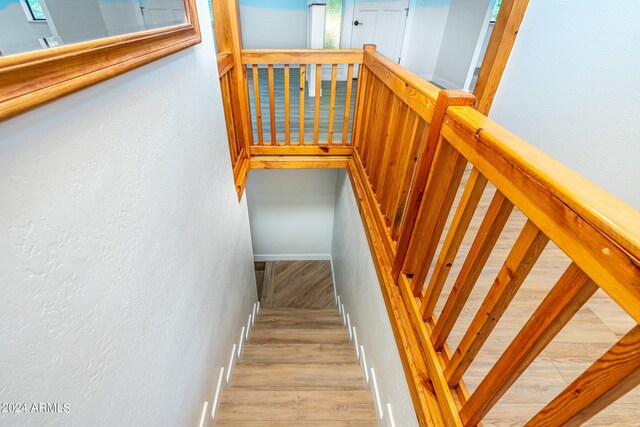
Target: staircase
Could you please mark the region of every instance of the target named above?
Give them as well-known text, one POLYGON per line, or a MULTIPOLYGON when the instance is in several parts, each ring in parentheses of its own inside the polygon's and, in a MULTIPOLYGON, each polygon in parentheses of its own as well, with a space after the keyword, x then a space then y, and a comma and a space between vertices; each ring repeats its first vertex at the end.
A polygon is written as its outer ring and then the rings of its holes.
POLYGON ((349 426, 373 426, 377 424, 375 411, 371 394, 365 387, 362 369, 358 364, 343 321, 335 308, 307 309, 281 308, 262 308, 243 352, 242 360, 235 367, 231 387, 222 394, 217 426, 324 426, 328 427, 349 426))

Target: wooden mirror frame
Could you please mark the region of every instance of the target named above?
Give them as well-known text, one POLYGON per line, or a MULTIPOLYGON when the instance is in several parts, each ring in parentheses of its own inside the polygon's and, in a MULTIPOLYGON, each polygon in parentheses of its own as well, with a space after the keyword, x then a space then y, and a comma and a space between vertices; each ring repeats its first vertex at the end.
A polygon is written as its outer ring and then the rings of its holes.
POLYGON ((42 50, 0 57, 0 121, 7 119, 43 104, 166 56, 201 42, 201 36, 196 7, 195 0, 184 0, 187 22, 183 24, 73 44, 42 50))

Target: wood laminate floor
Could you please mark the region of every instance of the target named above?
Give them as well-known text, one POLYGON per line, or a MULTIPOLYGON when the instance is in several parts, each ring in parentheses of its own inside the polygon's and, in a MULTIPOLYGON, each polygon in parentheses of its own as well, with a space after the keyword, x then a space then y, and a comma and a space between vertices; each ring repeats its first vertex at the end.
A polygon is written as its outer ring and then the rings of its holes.
POLYGON ((371 393, 366 390, 362 368, 358 365, 353 347, 349 342, 349 336, 337 309, 333 307, 324 309, 262 308, 243 352, 242 359, 235 368, 230 388, 222 393, 217 426, 325 426, 329 427, 348 426, 376 426, 376 416, 371 393))
POLYGON ((260 274, 260 264, 256 266, 257 277, 259 284, 261 306, 266 307, 301 308, 327 308, 335 306, 335 301, 330 261, 266 261, 260 274))

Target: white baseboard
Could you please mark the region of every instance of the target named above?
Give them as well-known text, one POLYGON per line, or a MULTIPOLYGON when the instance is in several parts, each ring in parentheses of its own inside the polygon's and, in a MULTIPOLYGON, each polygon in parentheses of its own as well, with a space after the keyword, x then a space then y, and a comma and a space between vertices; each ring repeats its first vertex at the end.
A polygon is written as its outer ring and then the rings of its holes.
POLYGON ((213 400, 211 402, 211 407, 210 414, 215 425, 216 417, 222 391, 224 388, 228 388, 231 384, 233 372, 236 362, 241 359, 242 353, 243 345, 249 337, 250 332, 255 322, 255 318, 259 312, 259 302, 253 303, 253 305, 248 316, 247 324, 241 327, 239 341, 233 344, 228 362, 228 367, 221 367, 213 400))
POLYGON ((257 254, 253 256, 255 262, 273 261, 312 261, 316 260, 327 261, 331 261, 331 254, 257 254))
POLYGON ((356 325, 352 324, 351 317, 346 309, 339 295, 335 298, 339 301, 339 306, 343 319, 344 325, 349 329, 349 340, 354 344, 354 352, 364 371, 365 386, 372 394, 377 415, 378 415, 378 427, 386 427, 395 426, 390 404, 383 405, 381 397, 386 395, 379 387, 375 374, 375 367, 369 366, 365 354, 365 349, 364 344, 359 343, 357 338, 356 325))

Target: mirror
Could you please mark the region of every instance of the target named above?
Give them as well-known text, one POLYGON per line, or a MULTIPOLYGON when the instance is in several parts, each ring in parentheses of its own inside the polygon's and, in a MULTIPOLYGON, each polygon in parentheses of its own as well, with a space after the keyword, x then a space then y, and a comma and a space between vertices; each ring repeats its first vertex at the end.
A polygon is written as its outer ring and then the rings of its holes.
POLYGON ((188 23, 185 6, 182 0, 0 0, 0 56, 5 56, 98 39, 188 23))

